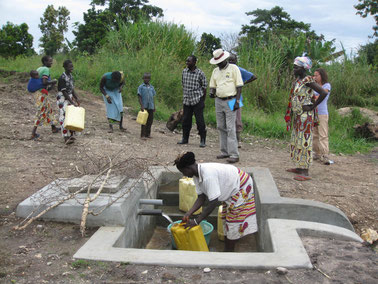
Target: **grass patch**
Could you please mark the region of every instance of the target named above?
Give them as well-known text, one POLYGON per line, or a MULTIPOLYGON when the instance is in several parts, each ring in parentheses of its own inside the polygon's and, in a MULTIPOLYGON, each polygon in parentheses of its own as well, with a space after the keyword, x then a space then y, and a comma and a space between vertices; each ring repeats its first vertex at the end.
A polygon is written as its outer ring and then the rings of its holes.
POLYGON ((90 262, 86 260, 77 260, 71 263, 71 267, 74 269, 87 268, 89 265, 90 267, 90 262))

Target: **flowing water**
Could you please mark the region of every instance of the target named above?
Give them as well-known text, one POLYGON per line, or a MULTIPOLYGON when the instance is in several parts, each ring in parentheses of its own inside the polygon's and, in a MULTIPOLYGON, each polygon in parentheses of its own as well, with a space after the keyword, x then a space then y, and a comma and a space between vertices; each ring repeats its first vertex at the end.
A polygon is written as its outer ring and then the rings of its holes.
POLYGON ((168 214, 162 213, 162 216, 170 222, 171 225, 173 223, 172 219, 167 215, 168 214))

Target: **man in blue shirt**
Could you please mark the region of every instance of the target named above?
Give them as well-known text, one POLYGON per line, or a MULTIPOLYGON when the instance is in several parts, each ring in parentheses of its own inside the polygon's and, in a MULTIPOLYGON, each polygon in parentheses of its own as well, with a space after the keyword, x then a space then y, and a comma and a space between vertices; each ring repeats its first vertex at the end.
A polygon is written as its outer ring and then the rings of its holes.
POLYGON ((147 138, 151 138, 151 127, 153 122, 153 118, 155 110, 154 97, 156 93, 153 86, 149 83, 151 79, 151 75, 150 73, 146 73, 143 75, 143 79, 144 83, 139 86, 138 89, 138 97, 141 108, 141 112, 142 111, 146 110, 148 113, 148 117, 146 125, 141 125, 141 139, 145 140, 147 138))
MULTIPOLYGON (((237 111, 236 116, 236 134, 238 142, 238 148, 241 148, 241 139, 240 134, 243 130, 243 126, 241 118, 241 108, 239 108, 235 111, 237 111)), ((239 66, 238 67, 241 73, 242 78, 244 85, 245 85, 257 79, 257 78, 254 74, 239 66)), ((237 57, 236 55, 231 53, 228 60, 230 64, 233 64, 237 65, 237 57)))

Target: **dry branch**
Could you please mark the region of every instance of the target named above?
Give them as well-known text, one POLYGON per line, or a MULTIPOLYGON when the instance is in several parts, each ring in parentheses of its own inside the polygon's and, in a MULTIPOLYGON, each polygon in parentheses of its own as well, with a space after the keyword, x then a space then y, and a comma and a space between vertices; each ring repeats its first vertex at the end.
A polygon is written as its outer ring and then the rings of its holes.
POLYGON ((90 203, 97 199, 98 197, 101 193, 109 177, 112 170, 112 165, 111 160, 109 157, 110 162, 110 166, 107 172, 107 174, 101 185, 94 196, 91 199, 90 193, 93 182, 93 180, 89 187, 88 185, 87 196, 85 202, 84 202, 82 214, 80 226, 80 231, 83 237, 85 236, 86 221, 87 219, 89 207, 90 203))

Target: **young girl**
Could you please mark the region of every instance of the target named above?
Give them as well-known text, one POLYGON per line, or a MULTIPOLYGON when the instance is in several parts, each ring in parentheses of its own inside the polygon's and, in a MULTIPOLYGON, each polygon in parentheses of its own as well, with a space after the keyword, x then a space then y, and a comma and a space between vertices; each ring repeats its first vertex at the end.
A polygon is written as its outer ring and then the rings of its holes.
POLYGON ((49 101, 48 96, 48 92, 49 88, 46 87, 49 85, 55 85, 56 81, 51 81, 50 73, 50 69, 49 69, 52 65, 53 61, 52 57, 46 55, 42 57, 42 62, 43 66, 39 67, 37 70, 39 77, 42 78, 42 82, 45 87, 41 89, 36 92, 36 104, 37 110, 34 125, 32 132, 31 139, 35 140, 39 138, 40 134, 36 133, 38 125, 42 125, 45 123, 51 125, 52 131, 54 133, 56 133, 60 130, 54 124, 52 117, 52 110, 49 101))
POLYGON ((73 131, 69 131, 63 127, 64 124, 66 107, 69 105, 79 106, 80 102, 74 89, 74 82, 72 74, 73 68, 73 63, 69 60, 65 60, 63 64, 65 71, 60 77, 58 81, 57 105, 59 109, 59 121, 61 128, 62 135, 64 139, 65 144, 69 144, 73 143, 75 139, 73 136, 74 132, 73 131))
MULTIPOLYGON (((319 119, 318 125, 314 127, 313 145, 314 155, 314 160, 318 160, 324 164, 329 165, 333 163, 328 157, 329 152, 328 133, 328 113, 327 102, 330 95, 331 87, 330 83, 328 81, 328 76, 326 71, 322 68, 317 68, 314 73, 314 78, 316 83, 322 86, 322 87, 327 93, 327 95, 323 101, 317 107, 319 119)), ((314 92, 317 97, 319 93, 314 92)))

